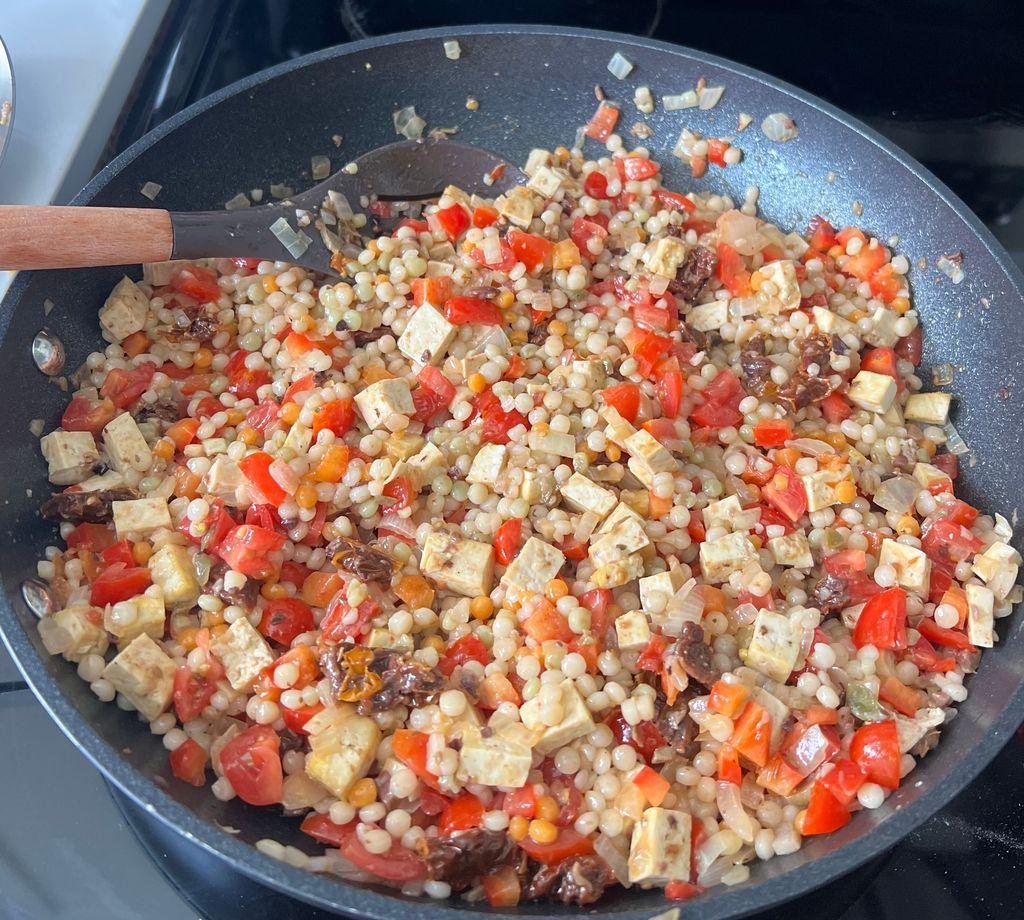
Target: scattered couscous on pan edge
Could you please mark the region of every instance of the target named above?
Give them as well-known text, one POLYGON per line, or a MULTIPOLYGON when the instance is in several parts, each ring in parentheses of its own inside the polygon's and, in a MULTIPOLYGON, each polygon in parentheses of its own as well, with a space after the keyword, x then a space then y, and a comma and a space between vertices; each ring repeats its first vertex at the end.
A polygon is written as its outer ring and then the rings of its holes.
POLYGON ((804 233, 786 232, 756 217, 756 189, 741 203, 663 188, 657 163, 606 132, 607 156, 589 161, 578 149, 530 154, 527 185, 488 201, 454 188, 339 262, 342 283, 284 264, 241 259, 147 265, 141 283, 123 279, 98 314, 108 347, 89 356, 58 428, 40 440, 55 493, 43 506, 65 542, 38 564, 57 611, 38 622, 46 649, 71 661, 99 699, 136 711, 164 741, 176 780, 296 815, 315 855, 265 839, 259 849, 296 865, 438 898, 458 896, 503 907, 537 897, 591 905, 611 886, 664 887, 669 899, 747 880, 752 862, 798 851, 806 837, 836 830, 898 788, 969 693, 965 681, 1020 594, 1009 523, 955 498, 958 454, 947 451, 949 394, 922 392, 920 328, 907 278, 909 262, 863 231, 814 218, 804 233))

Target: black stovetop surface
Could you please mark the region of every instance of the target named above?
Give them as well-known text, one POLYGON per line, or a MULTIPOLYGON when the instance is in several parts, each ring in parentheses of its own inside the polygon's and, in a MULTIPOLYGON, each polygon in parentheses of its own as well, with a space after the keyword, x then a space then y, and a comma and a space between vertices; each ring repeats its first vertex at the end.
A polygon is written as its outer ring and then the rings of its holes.
MULTIPOLYGON (((245 75, 311 51, 368 35, 425 27, 492 21, 572 24, 648 35, 722 55, 780 77, 829 100, 887 135, 949 184, 988 225, 1020 264, 1024 265, 1024 67, 1024 4, 870 0, 863 2, 800 0, 779 5, 750 0, 704 4, 672 0, 506 0, 497 8, 460 0, 203 0, 172 0, 167 18, 104 157, 104 161, 189 103, 245 75)), ((324 916, 239 877, 156 826, 107 787, 20 686, 11 663, 0 649, 0 775, 0 917, 90 920, 265 918, 304 920, 324 916)), ((926 915, 943 920, 1021 917, 1019 883, 1024 866, 1024 734, 1018 732, 995 761, 958 799, 878 862, 765 918, 868 920, 899 920, 926 915)))

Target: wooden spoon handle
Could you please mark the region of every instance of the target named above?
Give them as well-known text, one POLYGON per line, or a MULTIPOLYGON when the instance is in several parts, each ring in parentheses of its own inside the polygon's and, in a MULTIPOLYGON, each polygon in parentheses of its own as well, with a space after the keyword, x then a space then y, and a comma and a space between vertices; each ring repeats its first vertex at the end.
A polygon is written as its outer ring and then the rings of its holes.
POLYGON ((165 261, 171 258, 173 237, 169 211, 156 209, 0 205, 0 270, 67 268, 165 261))

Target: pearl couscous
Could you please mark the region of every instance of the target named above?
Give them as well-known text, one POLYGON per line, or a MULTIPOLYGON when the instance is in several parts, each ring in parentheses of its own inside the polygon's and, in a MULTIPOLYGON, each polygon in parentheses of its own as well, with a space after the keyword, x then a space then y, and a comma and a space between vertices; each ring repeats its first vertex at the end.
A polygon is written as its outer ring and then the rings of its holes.
POLYGON ((1020 592, 1009 524, 954 497, 958 455, 947 451, 949 396, 920 391, 921 336, 904 259, 861 230, 815 218, 802 234, 757 219, 754 193, 743 203, 667 190, 646 150, 627 152, 614 134, 600 160, 563 148, 531 154, 527 185, 488 201, 450 187, 439 201, 339 259, 340 283, 283 263, 240 259, 147 265, 142 281, 122 280, 98 314, 107 348, 88 357, 60 426, 40 441, 57 494, 44 506, 67 548, 50 547, 38 567, 57 610, 38 623, 46 648, 74 663, 97 697, 138 713, 168 749, 172 775, 218 796, 296 813, 316 855, 264 839, 259 849, 293 864, 442 899, 454 895, 504 906, 540 896, 589 905, 613 884, 663 887, 671 899, 746 880, 753 862, 797 851, 806 837, 839 829, 859 810, 878 808, 932 746, 969 692, 964 682, 1020 592))

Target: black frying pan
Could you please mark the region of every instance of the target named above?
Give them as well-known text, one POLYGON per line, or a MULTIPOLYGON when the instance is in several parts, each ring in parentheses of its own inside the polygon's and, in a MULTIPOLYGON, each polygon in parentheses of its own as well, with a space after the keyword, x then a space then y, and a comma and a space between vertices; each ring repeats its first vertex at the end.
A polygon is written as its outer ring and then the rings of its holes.
MULTIPOLYGON (((238 192, 285 179, 302 188, 311 154, 330 154, 335 168, 368 148, 394 140, 391 111, 413 103, 431 126, 459 127, 459 138, 524 161, 530 148, 569 142, 595 109, 595 83, 623 104, 623 130, 639 118, 631 102, 634 86, 648 84, 656 96, 691 89, 701 75, 727 89, 714 111, 659 112, 645 119, 658 133, 649 142, 672 187, 726 193, 741 201, 748 185, 759 184, 763 213, 782 226, 802 226, 818 212, 840 225, 854 220, 854 201, 864 205, 858 221, 884 239, 897 234, 900 251, 925 265, 911 273, 917 307, 924 317, 926 365, 949 361, 957 366, 955 421, 978 462, 963 467, 966 499, 1011 517, 1022 495, 1019 433, 1024 427, 1024 363, 1021 359, 1022 278, 991 235, 954 195, 925 170, 864 126, 799 90, 717 58, 651 40, 562 28, 503 26, 437 30, 374 39, 320 52, 247 79, 196 104, 152 132, 104 169, 73 203, 118 206, 143 206, 138 189, 149 180, 163 185, 159 205, 176 211, 217 207, 238 192), (754 115, 754 124, 738 138, 744 162, 695 182, 669 153, 682 126, 713 135, 732 135, 740 110, 754 115), (796 119, 800 138, 783 145, 767 141, 758 125, 771 112, 784 112, 796 119), (933 267, 940 254, 963 252, 966 279, 956 287, 933 267), (637 65, 630 78, 620 83, 605 68, 616 49, 637 65), (458 36, 464 52, 458 63, 444 58, 442 40, 458 36), (470 94, 481 102, 475 113, 464 107, 470 94), (330 141, 335 132, 345 137, 340 152, 330 141)), ((42 417, 52 427, 67 397, 37 374, 30 357, 30 341, 44 323, 65 341, 71 368, 99 344, 96 311, 122 272, 113 268, 23 274, 6 297, 0 315, 3 364, 11 387, 0 425, 0 466, 5 482, 3 581, 7 592, 0 609, 4 638, 37 696, 70 739, 117 785, 158 819, 255 879, 323 907, 388 920, 412 913, 428 919, 475 911, 463 902, 409 901, 382 889, 362 888, 292 869, 259 853, 250 845, 263 836, 307 846, 294 821, 169 780, 166 752, 140 721, 96 700, 67 664, 46 654, 17 589, 54 533, 36 514, 48 484, 29 420, 42 417), (57 305, 44 320, 44 299, 57 305), (216 825, 240 829, 231 836, 216 825)), ((890 847, 953 798, 987 764, 1024 717, 1024 621, 1019 612, 1000 624, 1001 646, 985 656, 968 698, 940 744, 880 810, 862 813, 838 833, 810 840, 798 854, 754 866, 750 881, 733 889, 716 888, 681 906, 684 917, 728 918, 775 905, 837 878, 890 847)), ((607 917, 646 918, 666 908, 661 892, 629 891, 599 902, 596 912, 607 917)), ((524 905, 518 915, 553 915, 574 911, 545 903, 524 905)))

